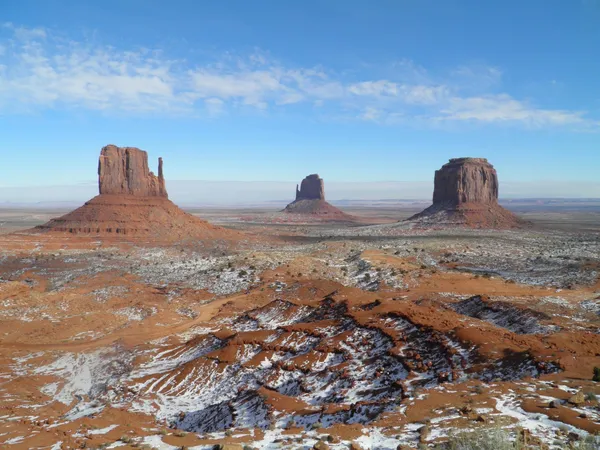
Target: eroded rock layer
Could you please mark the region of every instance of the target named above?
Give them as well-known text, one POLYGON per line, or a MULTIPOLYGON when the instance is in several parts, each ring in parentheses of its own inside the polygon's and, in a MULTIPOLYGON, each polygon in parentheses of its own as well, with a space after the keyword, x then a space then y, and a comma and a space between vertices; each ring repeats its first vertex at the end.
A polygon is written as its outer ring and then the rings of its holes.
POLYGON ((182 210, 166 198, 113 195, 102 194, 95 197, 79 208, 63 216, 51 220, 47 223, 38 227, 37 230, 78 234, 109 236, 140 237, 145 236, 167 241, 189 238, 218 238, 234 236, 238 233, 215 226, 182 210))

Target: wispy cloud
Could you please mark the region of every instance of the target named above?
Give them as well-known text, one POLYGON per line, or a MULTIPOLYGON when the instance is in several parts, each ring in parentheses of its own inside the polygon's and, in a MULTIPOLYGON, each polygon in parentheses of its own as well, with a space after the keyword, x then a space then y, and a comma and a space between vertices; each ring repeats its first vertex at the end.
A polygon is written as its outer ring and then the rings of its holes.
POLYGON ((544 109, 496 90, 501 85, 502 73, 500 69, 479 64, 464 65, 456 68, 444 76, 433 76, 423 67, 409 60, 401 60, 391 64, 392 70, 385 78, 353 78, 322 67, 294 67, 280 63, 266 53, 258 51, 244 56, 227 53, 217 60, 200 65, 170 58, 162 52, 140 48, 125 50, 66 39, 46 29, 38 28, 30 29, 7 23, 0 26, 0 112, 5 114, 50 109, 73 108, 129 114, 179 114, 215 117, 241 109, 261 110, 284 109, 295 105, 304 107, 308 113, 325 107, 331 116, 386 124, 437 123, 521 124, 527 126, 553 126, 598 128, 598 122, 589 118, 584 111, 544 109))
POLYGON ((441 112, 439 119, 446 120, 488 122, 517 122, 536 127, 551 125, 558 126, 565 125, 586 124, 583 112, 561 110, 541 109, 530 106, 523 102, 514 99, 506 94, 463 98, 454 97, 449 99, 447 106, 441 112))

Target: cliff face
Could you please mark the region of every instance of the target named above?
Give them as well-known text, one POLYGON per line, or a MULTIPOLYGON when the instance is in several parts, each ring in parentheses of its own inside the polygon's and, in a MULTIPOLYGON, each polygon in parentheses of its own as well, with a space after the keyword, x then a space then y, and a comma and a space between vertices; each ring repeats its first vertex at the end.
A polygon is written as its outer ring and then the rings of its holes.
POLYGON ((418 226, 432 227, 443 226, 464 226, 476 228, 513 228, 526 226, 527 223, 499 205, 498 200, 499 185, 496 170, 485 158, 457 158, 451 160, 440 169, 435 172, 434 185, 433 204, 422 212, 406 220, 414 222, 418 226))
POLYGON ((439 170, 435 171, 433 202, 435 204, 443 203, 458 206, 465 203, 498 204, 498 179, 496 171, 492 165, 484 158, 453 158, 439 170))
POLYGON ((132 195, 140 197, 168 197, 164 179, 162 158, 159 157, 158 176, 154 175, 148 168, 148 157, 146 152, 134 147, 117 147, 113 145, 109 145, 101 149, 98 168, 99 182, 99 193, 111 195, 132 195))
POLYGON ((299 190, 296 186, 296 201, 301 200, 325 200, 324 187, 324 182, 322 178, 320 178, 318 174, 311 174, 302 180, 299 190))

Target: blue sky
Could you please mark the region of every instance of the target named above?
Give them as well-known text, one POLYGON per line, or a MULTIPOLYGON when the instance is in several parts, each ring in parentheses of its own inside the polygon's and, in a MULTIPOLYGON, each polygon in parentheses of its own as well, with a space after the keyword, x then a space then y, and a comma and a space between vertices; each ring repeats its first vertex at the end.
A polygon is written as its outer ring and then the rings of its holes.
MULTIPOLYGON (((158 156, 164 156, 167 180, 298 181, 307 174, 317 172, 329 182, 431 182, 435 170, 451 157, 469 156, 487 157, 499 171, 501 185, 522 186, 524 197, 540 191, 540 186, 553 186, 552 194, 570 196, 600 195, 600 0, 508 0, 500 2, 471 0, 319 1, 201 1, 105 0, 101 2, 20 0, 0 3, 0 152, 3 167, 0 188, 18 197, 16 186, 34 187, 94 184, 98 152, 103 145, 136 146, 149 151, 153 167, 158 156)), ((403 192, 390 192, 389 198, 403 198, 403 192)), ((430 196, 430 187, 425 187, 422 196, 430 196)))

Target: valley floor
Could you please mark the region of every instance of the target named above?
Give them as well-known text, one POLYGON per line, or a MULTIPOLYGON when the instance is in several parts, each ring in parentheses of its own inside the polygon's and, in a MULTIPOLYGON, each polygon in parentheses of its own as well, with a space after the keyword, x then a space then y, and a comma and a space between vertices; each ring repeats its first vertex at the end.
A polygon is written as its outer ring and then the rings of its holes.
POLYGON ((244 223, 234 219, 222 221, 251 234, 246 241, 183 242, 169 245, 73 236, 13 234, 0 235, 0 448, 17 449, 108 448, 209 449, 218 444, 236 444, 259 448, 305 448, 358 449, 435 448, 458 434, 483 429, 501 429, 537 448, 599 448, 600 418, 600 383, 592 381, 594 367, 600 367, 600 233, 595 230, 547 226, 511 231, 453 229, 421 230, 394 223, 365 226, 244 223))

